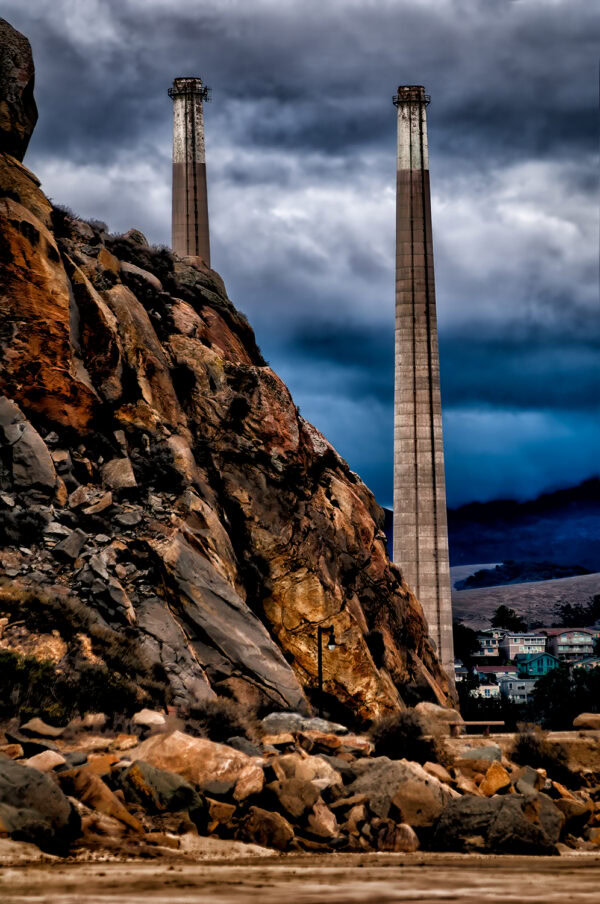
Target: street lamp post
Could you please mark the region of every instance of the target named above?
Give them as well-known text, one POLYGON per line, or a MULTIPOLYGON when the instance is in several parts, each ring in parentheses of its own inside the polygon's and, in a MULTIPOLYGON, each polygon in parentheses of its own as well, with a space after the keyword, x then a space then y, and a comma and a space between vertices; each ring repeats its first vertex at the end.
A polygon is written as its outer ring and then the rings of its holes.
POLYGON ((333 626, 326 628, 318 626, 317 638, 318 666, 318 715, 322 718, 323 688, 322 650, 322 640, 324 634, 329 636, 327 644, 327 648, 332 651, 336 649, 336 645, 333 626))

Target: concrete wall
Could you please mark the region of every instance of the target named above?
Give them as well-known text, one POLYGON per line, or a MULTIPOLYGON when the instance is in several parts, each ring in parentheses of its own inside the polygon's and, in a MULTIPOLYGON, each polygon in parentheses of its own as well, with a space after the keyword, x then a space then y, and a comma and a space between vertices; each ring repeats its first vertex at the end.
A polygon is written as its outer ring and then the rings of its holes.
POLYGON ((210 251, 205 156, 202 87, 201 79, 176 79, 171 92, 173 100, 173 175, 172 198, 172 250, 180 256, 198 255, 210 267, 210 251))
POLYGON ((411 86, 400 90, 396 102, 398 114, 396 288, 394 470, 394 558, 421 603, 444 667, 453 675, 452 609, 451 605, 437 326, 434 277, 425 95, 422 86, 411 86))

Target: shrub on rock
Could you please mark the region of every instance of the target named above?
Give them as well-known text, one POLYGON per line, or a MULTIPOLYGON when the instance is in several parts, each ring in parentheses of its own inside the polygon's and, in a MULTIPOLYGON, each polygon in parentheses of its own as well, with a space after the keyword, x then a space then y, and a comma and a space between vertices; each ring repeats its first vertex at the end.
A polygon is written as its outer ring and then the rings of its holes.
POLYGON ((229 737, 242 737, 251 742, 255 742, 259 734, 259 729, 255 711, 248 707, 225 698, 217 698, 196 703, 189 711, 189 716, 186 720, 186 727, 193 733, 220 743, 225 743, 229 737))
POLYGON ((536 727, 521 731, 516 735, 513 747, 509 754, 509 758, 519 765, 545 769, 551 778, 568 785, 579 784, 579 780, 569 767, 569 760, 568 753, 564 746, 555 741, 551 742, 548 740, 547 733, 536 727))
POLYGON ((386 756, 392 759, 406 759, 423 764, 429 761, 447 763, 448 757, 442 743, 438 738, 425 736, 421 719, 415 712, 403 711, 383 717, 374 723, 370 730, 370 737, 375 747, 376 756, 386 756))

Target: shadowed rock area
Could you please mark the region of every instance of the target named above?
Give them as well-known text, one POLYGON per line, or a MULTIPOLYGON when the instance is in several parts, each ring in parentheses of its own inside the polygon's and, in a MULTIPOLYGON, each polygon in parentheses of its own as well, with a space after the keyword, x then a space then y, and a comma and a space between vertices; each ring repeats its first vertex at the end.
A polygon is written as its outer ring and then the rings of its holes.
POLYGON ((33 67, 26 39, 2 23, 7 46, 19 49, 2 60, 3 93, 11 99, 2 127, 22 144, 3 143, 0 158, 0 263, 4 290, 0 304, 0 533, 2 650, 50 664, 57 674, 77 677, 103 668, 135 686, 136 705, 150 700, 185 704, 222 694, 251 705, 308 711, 317 680, 316 627, 333 625, 338 649, 324 654, 325 704, 330 713, 360 723, 423 698, 445 704, 449 687, 429 641, 421 607, 387 556, 382 511, 367 488, 321 434, 301 417, 286 387, 263 359, 248 323, 228 299, 221 277, 196 258, 179 259, 164 248, 151 248, 137 229, 117 237, 50 204, 34 175, 19 160, 33 126, 33 67))
POLYGON ((34 85, 34 68, 30 44, 26 37, 17 31, 5 20, 0 17, 0 82, 2 89, 0 104, 0 150, 22 160, 27 149, 38 115, 33 93, 34 85))

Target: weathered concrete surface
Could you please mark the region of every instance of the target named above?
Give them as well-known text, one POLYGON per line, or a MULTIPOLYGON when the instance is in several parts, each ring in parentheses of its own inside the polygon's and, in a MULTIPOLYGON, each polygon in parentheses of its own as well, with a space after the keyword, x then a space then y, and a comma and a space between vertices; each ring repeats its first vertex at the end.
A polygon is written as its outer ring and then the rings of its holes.
POLYGON ((173 175, 172 198, 172 246, 175 253, 181 256, 198 256, 206 266, 210 268, 210 251, 203 112, 204 87, 200 78, 176 78, 170 91, 173 101, 173 175))
POLYGON ((578 855, 554 858, 465 855, 403 854, 345 855, 279 855, 257 858, 257 847, 217 841, 195 856, 196 863, 169 862, 85 863, 62 865, 60 870, 41 863, 31 868, 4 868, 0 877, 0 898, 10 903, 43 899, 46 904, 71 904, 79 899, 84 888, 86 904, 125 904, 211 901, 215 904, 246 904, 250 900, 260 900, 262 904, 312 904, 326 900, 330 904, 387 904, 417 901, 426 904, 450 901, 454 904, 506 904, 507 900, 519 904, 587 904, 597 898, 599 855, 578 855), (229 851, 229 862, 222 861, 229 851))
POLYGON ((454 661, 453 648, 441 401, 433 255, 425 93, 421 86, 400 87, 394 101, 398 111, 396 274, 394 487, 394 558, 421 604, 444 667, 451 675, 454 661))

